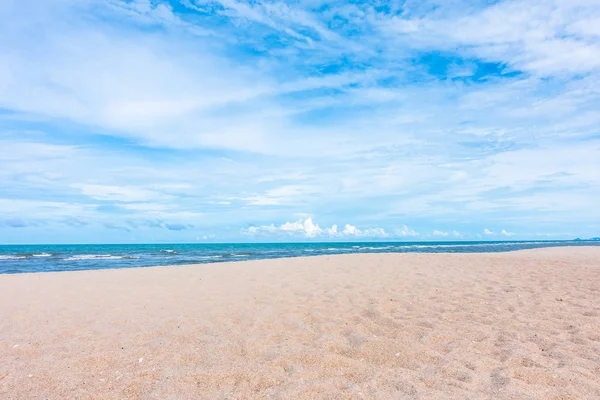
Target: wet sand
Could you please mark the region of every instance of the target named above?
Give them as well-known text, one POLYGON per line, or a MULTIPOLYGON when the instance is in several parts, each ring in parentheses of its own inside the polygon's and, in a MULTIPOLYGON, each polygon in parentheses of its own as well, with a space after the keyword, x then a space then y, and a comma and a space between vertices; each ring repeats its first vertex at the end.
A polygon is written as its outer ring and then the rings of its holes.
POLYGON ((600 247, 565 247, 490 254, 361 254, 171 267, 10 275, 0 275, 0 399, 303 399, 328 398, 373 399, 600 399, 600 247))

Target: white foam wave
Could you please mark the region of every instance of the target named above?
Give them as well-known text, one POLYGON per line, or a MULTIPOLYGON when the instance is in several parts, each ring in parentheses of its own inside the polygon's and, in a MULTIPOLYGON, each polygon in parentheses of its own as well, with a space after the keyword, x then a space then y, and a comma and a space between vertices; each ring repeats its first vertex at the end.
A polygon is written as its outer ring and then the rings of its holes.
POLYGON ((20 256, 4 255, 0 255, 0 260, 8 261, 13 260, 18 260, 25 259, 28 257, 24 256, 20 256))
POLYGON ((118 256, 107 254, 100 255, 88 254, 83 255, 78 255, 65 258, 64 257, 64 261, 70 261, 93 260, 109 260, 130 259, 139 259, 139 256, 118 256))
POLYGON ((169 250, 159 250, 162 252, 171 253, 175 253, 175 250, 167 249, 169 250))
MULTIPOLYGON (((399 245, 377 246, 352 246, 353 249, 361 251, 362 250, 368 250, 407 249, 425 249, 448 248, 465 248, 474 247, 478 248, 482 247, 503 246, 509 247, 510 246, 521 246, 534 245, 560 243, 558 242, 549 242, 546 241, 542 242, 508 242, 486 243, 466 243, 444 244, 415 244, 399 245)), ((336 248, 327 248, 326 251, 345 251, 348 249, 336 248)))
POLYGON ((49 253, 40 253, 38 254, 32 254, 33 257, 50 257, 53 255, 49 253))
POLYGON ((524 246, 531 245, 548 244, 559 243, 557 242, 502 242, 500 243, 470 243, 462 244, 438 244, 416 245, 411 245, 397 246, 394 248, 443 248, 466 247, 480 247, 503 246, 524 246))

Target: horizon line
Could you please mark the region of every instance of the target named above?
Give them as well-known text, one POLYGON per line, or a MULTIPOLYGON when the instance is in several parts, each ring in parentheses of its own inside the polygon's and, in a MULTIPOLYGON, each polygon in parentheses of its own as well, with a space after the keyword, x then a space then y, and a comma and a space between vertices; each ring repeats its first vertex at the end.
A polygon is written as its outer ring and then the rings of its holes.
POLYGON ((0 243, 0 246, 61 246, 98 245, 227 245, 250 244, 279 244, 328 244, 373 243, 483 243, 504 243, 527 242, 574 242, 578 241, 585 242, 596 242, 600 239, 595 237, 592 238, 556 239, 526 239, 504 240, 412 240, 408 241, 390 240, 385 240, 375 241, 371 240, 361 241, 302 241, 280 242, 165 242, 143 243, 134 243, 130 242, 126 243, 0 243))

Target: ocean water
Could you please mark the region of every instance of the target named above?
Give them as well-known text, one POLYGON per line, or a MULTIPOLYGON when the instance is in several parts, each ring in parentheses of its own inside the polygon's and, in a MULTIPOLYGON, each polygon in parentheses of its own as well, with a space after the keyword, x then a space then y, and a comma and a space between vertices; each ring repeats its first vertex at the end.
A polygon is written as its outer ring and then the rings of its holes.
POLYGON ((83 270, 142 267, 164 265, 178 265, 292 257, 358 253, 407 252, 434 253, 456 252, 460 253, 513 251, 523 249, 564 246, 600 245, 598 241, 505 241, 501 242, 427 242, 309 243, 212 244, 138 244, 116 245, 0 245, 0 274, 83 270))

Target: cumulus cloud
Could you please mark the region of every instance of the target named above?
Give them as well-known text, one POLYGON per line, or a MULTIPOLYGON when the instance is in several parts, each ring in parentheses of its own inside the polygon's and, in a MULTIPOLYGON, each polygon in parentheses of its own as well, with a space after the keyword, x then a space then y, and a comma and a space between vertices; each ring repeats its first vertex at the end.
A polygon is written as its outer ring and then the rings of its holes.
POLYGON ((390 237, 390 235, 382 228, 370 228, 372 229, 367 229, 362 232, 364 236, 369 236, 385 238, 386 237, 390 237))
MULTIPOLYGON (((359 237, 372 238, 387 238, 391 236, 381 227, 361 229, 351 224, 345 224, 343 229, 339 231, 337 223, 328 228, 321 228, 318 224, 313 221, 312 216, 292 222, 286 222, 277 226, 273 224, 257 226, 252 226, 242 229, 242 233, 251 235, 266 234, 272 235, 277 234, 297 235, 308 238, 324 237, 327 238, 359 237)), ((414 233, 407 227, 402 228, 414 233)))
POLYGON ((485 228, 483 232, 486 235, 494 235, 494 232, 491 231, 487 228, 485 228))
POLYGON ((330 228, 326 228, 325 231, 329 236, 337 236, 338 234, 338 229, 337 225, 333 224, 330 228))
POLYGON ((412 237, 419 236, 419 233, 410 228, 406 225, 404 225, 400 228, 394 229, 394 233, 396 236, 403 237, 412 237))
POLYGON ((391 236, 382 228, 376 228, 364 229, 362 230, 350 224, 346 224, 343 231, 342 230, 342 235, 360 237, 360 236, 367 237, 374 237, 385 238, 391 236))
POLYGON ((509 232, 503 229, 502 231, 501 229, 501 235, 505 236, 510 237, 515 235, 515 233, 509 232))
POLYGON ((243 233, 254 235, 254 234, 265 233, 269 234, 280 233, 297 234, 308 238, 312 238, 322 234, 324 232, 337 232, 337 227, 333 226, 325 231, 317 224, 314 223, 311 217, 305 219, 292 222, 286 222, 276 227, 274 224, 258 226, 251 226, 242 230, 243 233))
POLYGON ((323 231, 318 224, 313 223, 312 218, 308 217, 303 221, 292 222, 294 223, 287 222, 280 227, 281 231, 300 232, 306 237, 311 238, 320 235, 323 231))
POLYGON ((346 224, 343 231, 341 232, 345 235, 358 235, 360 232, 360 230, 354 226, 349 224, 346 224))
POLYGON ((447 237, 451 236, 457 238, 461 238, 463 235, 459 232, 455 230, 451 231, 446 231, 434 230, 433 232, 433 236, 440 237, 447 237))

